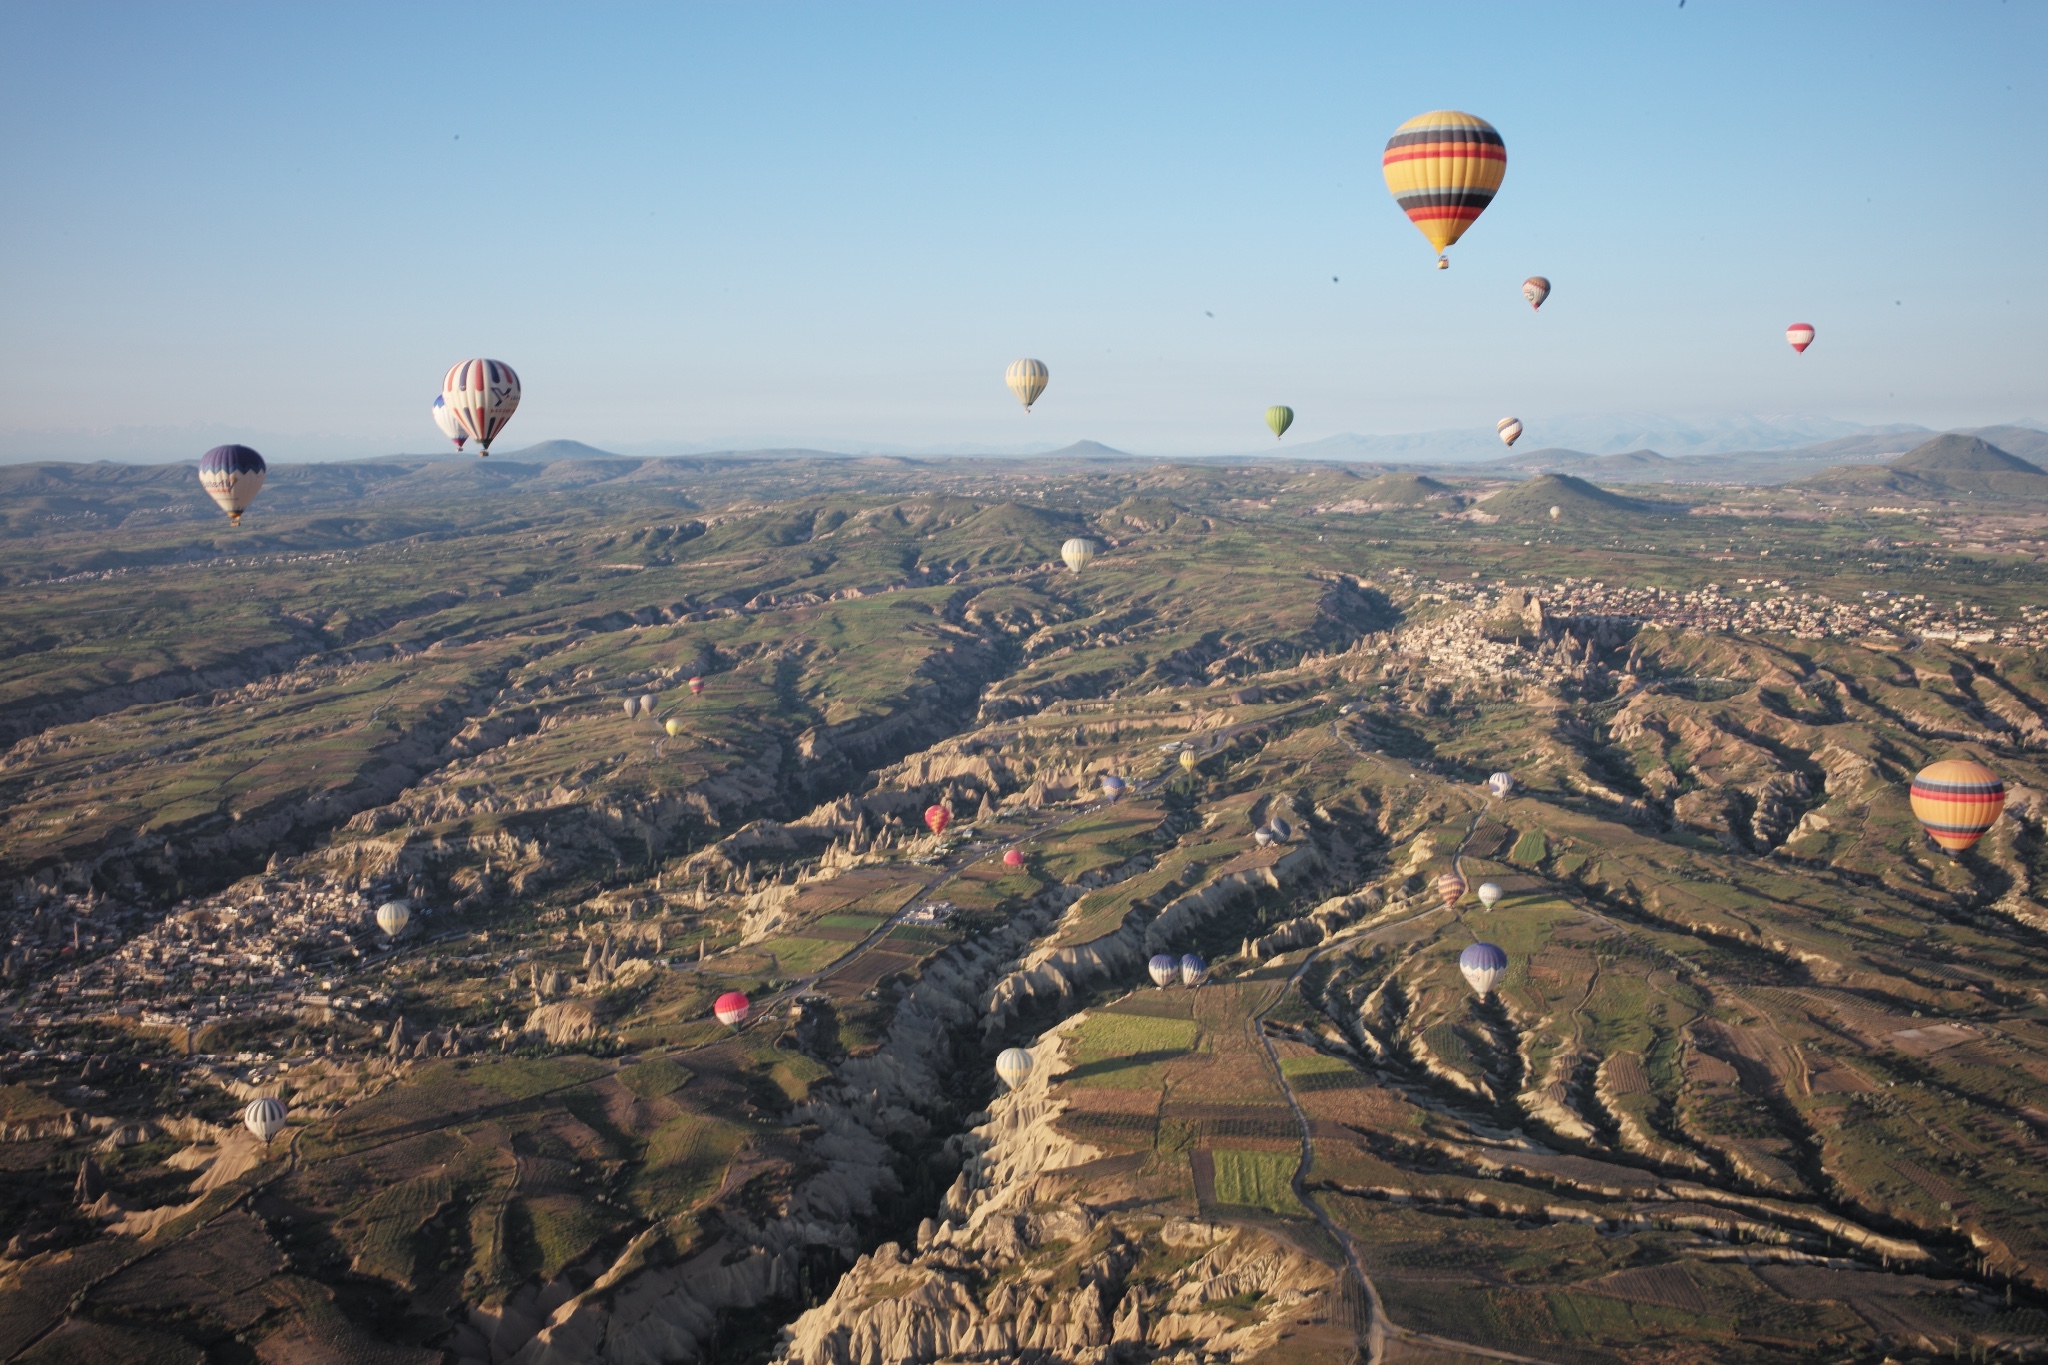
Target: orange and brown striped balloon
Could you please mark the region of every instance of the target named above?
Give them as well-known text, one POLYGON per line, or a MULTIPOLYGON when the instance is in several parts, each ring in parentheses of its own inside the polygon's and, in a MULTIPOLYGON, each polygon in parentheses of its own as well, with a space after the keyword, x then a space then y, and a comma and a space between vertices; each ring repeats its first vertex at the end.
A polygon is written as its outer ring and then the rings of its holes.
POLYGON ((1458 240, 1490 203, 1503 180, 1506 161, 1503 141, 1493 126, 1474 116, 1456 111, 1435 111, 1418 116, 1401 125, 1387 143, 1383 156, 1383 172, 1388 188, 1409 218, 1439 252, 1439 269, 1448 264, 1441 253, 1458 240))
POLYGON ((1455 906, 1466 892, 1468 884, 1465 878, 1455 869, 1441 875, 1437 881, 1437 889, 1446 906, 1455 906))
POLYGON ((1997 820, 2006 801, 2003 781, 1988 768, 1971 760, 1951 759, 1934 763, 1917 774, 1909 788, 1912 811, 1931 837, 1952 859, 1976 843, 1997 820))

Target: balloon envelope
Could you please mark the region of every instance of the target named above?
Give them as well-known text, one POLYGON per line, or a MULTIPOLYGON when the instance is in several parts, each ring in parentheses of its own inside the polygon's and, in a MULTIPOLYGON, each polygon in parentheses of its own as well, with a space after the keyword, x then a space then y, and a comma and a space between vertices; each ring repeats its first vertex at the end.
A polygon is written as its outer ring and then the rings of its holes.
POLYGON ((641 714, 651 715, 655 709, 656 699, 653 694, 643 694, 638 700, 638 704, 641 714))
POLYGON ((199 467, 199 478, 203 488, 230 517, 232 525, 238 525, 244 511, 251 505, 267 476, 267 465, 259 453, 247 446, 232 444, 212 448, 202 456, 199 467))
POLYGON ((1478 888, 1477 893, 1479 898, 1486 907, 1490 909, 1502 899, 1503 893, 1502 889, 1498 884, 1491 882, 1484 882, 1478 888))
POLYGON ((1261 848, 1268 847, 1276 841, 1274 833, 1269 826, 1261 826, 1254 831, 1253 837, 1256 845, 1261 848))
POLYGON ((1049 370, 1042 361, 1029 358, 1021 358, 1014 361, 1006 368, 1005 381, 1009 388, 1028 412, 1046 388, 1049 381, 1049 370))
POLYGON ((1551 291, 1551 283, 1546 277, 1533 276, 1525 280, 1522 286, 1522 294, 1534 310, 1539 309, 1551 291))
POLYGON ((995 1068, 997 1075, 1008 1088, 1015 1089, 1021 1086, 1032 1072, 1035 1063, 1032 1054, 1021 1048, 1012 1047, 1003 1051, 996 1059, 995 1068))
POLYGON ((1107 774, 1101 780, 1101 788, 1105 796, 1113 801, 1121 797, 1127 789, 1127 785, 1124 779, 1114 774, 1107 774))
POLYGON ((735 1028, 744 1023, 751 1011, 750 1001, 744 993, 734 991, 721 994, 714 1002, 713 1011, 716 1018, 722 1025, 735 1028))
POLYGON ((1187 986, 1194 987, 1201 985, 1206 979, 1208 972, 1206 964, 1200 956, 1191 953, 1182 955, 1180 962, 1180 972, 1182 983, 1187 986))
POLYGON ((924 818, 933 835, 941 835, 951 822, 953 817, 951 812, 941 805, 935 804, 925 809, 924 818))
POLYGON ((1426 113, 1403 123, 1389 140, 1383 154, 1383 173, 1388 189, 1407 216, 1439 253, 1439 264, 1446 264, 1441 254, 1465 233, 1490 203, 1504 178, 1506 160, 1503 140, 1491 125, 1472 115, 1448 110, 1426 113))
POLYGON ((1097 555, 1097 546, 1093 541, 1083 538, 1074 538, 1066 541, 1061 548, 1062 559, 1072 572, 1079 573, 1097 555))
POLYGON ((629 717, 636 716, 638 708, 636 699, 630 698, 626 698, 623 703, 624 713, 629 717))
POLYGON ((1290 825, 1284 819, 1275 816, 1268 823, 1268 827, 1278 842, 1285 842, 1291 839, 1292 830, 1290 825))
POLYGON ((1990 769, 1971 760, 1949 759, 1931 764, 1915 776, 1910 787, 1910 803, 1914 814, 1930 837, 1952 858, 1975 844, 2000 816, 2006 799, 2003 781, 1990 769))
POLYGON ((395 937, 409 924, 410 912, 409 904, 402 900, 393 900, 379 906, 375 915, 376 922, 383 933, 390 937, 395 937))
POLYGON ((1198 761, 1193 751, 1185 748, 1180 754, 1178 761, 1183 770, 1191 773, 1196 769, 1198 761))
POLYGON ((1465 893, 1468 884, 1465 878, 1453 869, 1441 875, 1437 880, 1437 889, 1446 906, 1455 906, 1465 893))
POLYGON ((1518 418, 1508 417, 1500 420, 1497 424, 1497 433, 1505 445, 1511 448, 1523 431, 1523 427, 1518 418))
POLYGON ((680 735, 683 729, 682 723, 677 718, 669 718, 664 723, 664 729, 667 735, 674 737, 680 735))
POLYGON ((1268 408, 1265 415, 1266 422, 1278 440, 1293 423, 1294 413, 1290 406, 1276 405, 1268 408))
POLYGON ((1459 959, 1460 971, 1473 991, 1483 999, 1491 993, 1507 970, 1508 959, 1503 949, 1488 943, 1474 943, 1465 949, 1459 959))
POLYGON ((1025 865, 1025 858, 1021 851, 1016 849, 1010 849, 1004 853, 1002 861, 1006 867, 1019 868, 1025 865))
POLYGON ((702 676, 693 676, 688 681, 688 687, 693 696, 701 695, 705 686, 702 676))
POLYGON ((492 442, 517 410, 521 397, 521 382, 511 367, 498 360, 475 358, 453 366, 444 379, 443 398, 458 424, 469 437, 479 442, 482 454, 487 455, 492 442))
POLYGON ((251 1133, 267 1144, 285 1127, 287 1111, 283 1102, 275 1098, 264 1097, 252 1101, 243 1111, 243 1123, 251 1133))
POLYGON ((1560 506, 1552 505, 1548 510, 1549 517, 1554 521, 1560 519, 1562 510, 1560 506))
POLYGON ((1802 353, 1814 340, 1815 330, 1810 324, 1796 323, 1788 327, 1785 334, 1786 340, 1795 351, 1802 353))
POLYGON ((1148 971, 1155 985, 1163 988, 1176 980, 1179 975, 1179 962, 1172 954, 1159 954, 1151 957, 1148 963, 1148 971))
POLYGON ((432 406, 432 415, 437 426, 447 438, 451 440, 459 452, 468 438, 468 433, 463 429, 443 396, 437 394, 432 406))
POLYGON ((1512 776, 1505 771, 1492 773, 1487 780, 1487 786, 1492 795, 1498 798, 1505 798, 1512 792, 1514 784, 1512 776))

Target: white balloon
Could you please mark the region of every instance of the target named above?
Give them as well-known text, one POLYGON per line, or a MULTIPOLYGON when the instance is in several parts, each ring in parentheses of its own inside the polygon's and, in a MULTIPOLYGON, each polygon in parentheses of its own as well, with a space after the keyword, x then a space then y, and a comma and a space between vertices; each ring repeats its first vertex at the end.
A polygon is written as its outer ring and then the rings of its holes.
POLYGON ((1062 558, 1071 571, 1078 574, 1091 562, 1098 552, 1098 547, 1093 541, 1083 538, 1072 538, 1065 542, 1061 551, 1062 558))
POLYGON ((996 1060, 995 1069, 998 1076, 1006 1086, 1013 1090, 1020 1087, 1032 1072, 1035 1062, 1031 1053, 1021 1048, 1012 1047, 1003 1051, 996 1060))
POLYGON ((1484 882, 1479 887, 1477 893, 1484 906, 1490 909, 1502 899, 1504 893, 1498 884, 1491 882, 1484 882))
POLYGON ((286 1108, 281 1100, 266 1097, 252 1101, 246 1108, 243 1115, 243 1121, 248 1130, 267 1144, 286 1126, 286 1108))
POLYGON ((411 917, 409 904, 402 900, 394 900, 379 906, 375 916, 377 924, 384 934, 394 938, 405 928, 411 917))

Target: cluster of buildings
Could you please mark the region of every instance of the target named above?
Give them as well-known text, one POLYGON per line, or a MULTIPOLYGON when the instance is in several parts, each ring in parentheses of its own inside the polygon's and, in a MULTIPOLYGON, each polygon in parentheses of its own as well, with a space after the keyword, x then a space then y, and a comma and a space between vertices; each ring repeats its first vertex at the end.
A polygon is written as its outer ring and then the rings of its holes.
POLYGON ((1782 634, 1809 640, 1845 638, 1897 643, 1917 639, 1956 643, 1994 643, 2022 647, 2048 645, 2048 607, 2023 609, 2018 620, 2003 619, 1980 606, 1881 589, 1861 591, 1855 599, 1838 599, 1776 579, 1737 579, 1730 589, 1716 582, 1691 592, 1570 577, 1539 590, 1445 580, 1434 582, 1405 575, 1400 580, 1427 600, 1468 603, 1475 611, 1423 622, 1403 633, 1404 643, 1413 652, 1427 652, 1434 662, 1468 664, 1477 671, 1539 674, 1528 654, 1492 639, 1496 617, 1523 617, 1535 638, 1544 635, 1543 623, 1562 618, 1644 625, 1671 630, 1782 634))
MULTIPOLYGON (((191 1034, 218 1020, 257 1014, 293 1015, 308 1005, 346 1011, 388 1003, 381 992, 351 989, 345 979, 351 965, 382 948, 373 916, 375 898, 364 891, 296 881, 251 878, 203 900, 182 904, 151 924, 139 912, 99 895, 29 893, 4 918, 5 1020, 40 1044, 44 1032, 97 1020, 191 1034)), ((0 1076, 26 1059, 0 1054, 0 1076)))

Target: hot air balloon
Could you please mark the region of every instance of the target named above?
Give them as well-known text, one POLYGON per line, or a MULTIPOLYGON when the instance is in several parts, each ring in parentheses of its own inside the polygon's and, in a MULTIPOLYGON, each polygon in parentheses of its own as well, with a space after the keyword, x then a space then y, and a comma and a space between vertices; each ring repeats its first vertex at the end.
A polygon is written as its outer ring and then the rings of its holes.
POLYGON ((1482 999, 1489 996, 1508 968, 1508 957, 1502 949, 1489 943, 1478 942, 1467 947, 1460 956, 1459 968, 1471 989, 1482 999))
POLYGON ((1796 352, 1803 353, 1815 338, 1815 329, 1808 323, 1795 323, 1788 327, 1785 334, 1786 341, 1796 352))
POLYGON ((656 704, 656 697, 652 694, 643 694, 638 700, 639 712, 644 715, 652 715, 656 704))
POLYGON ((1550 281, 1544 276, 1532 276, 1525 280, 1522 286, 1523 295, 1534 311, 1539 309, 1551 291, 1550 281))
POLYGON ((1512 792, 1514 785, 1513 777, 1505 771, 1492 773, 1487 780, 1487 788, 1494 797, 1504 799, 1512 792))
POLYGON ((243 1122, 246 1128, 266 1145, 286 1127, 287 1110, 283 1102, 277 1098, 263 1097, 252 1101, 243 1111, 243 1122))
POLYGON ((688 681, 688 688, 693 696, 701 696, 705 686, 704 679, 700 676, 693 676, 688 681))
POLYGON ((1093 541, 1083 538, 1071 538, 1064 543, 1061 550, 1061 556, 1070 571, 1079 574, 1096 555, 1098 547, 1093 541))
POLYGON ((1446 248, 1457 241, 1491 202, 1503 179, 1506 161, 1503 141, 1493 127, 1477 117, 1454 111, 1434 111, 1409 120, 1397 129, 1383 152, 1383 173, 1388 188, 1409 218, 1438 251, 1438 269, 1447 268, 1446 248))
POLYGON ((1267 408, 1265 415, 1266 423, 1273 432, 1277 441, 1292 424, 1294 419, 1294 413, 1291 408, 1283 405, 1277 405, 1267 408))
POLYGON ((451 440, 458 452, 462 450, 468 437, 443 396, 437 394, 432 405, 432 416, 438 428, 451 440))
POLYGON ((1179 756, 1179 764, 1185 772, 1192 773, 1197 769, 1198 761, 1193 749, 1183 749, 1179 756))
POLYGON ((1276 840, 1276 836, 1269 826, 1261 826, 1253 832, 1254 843, 1259 847, 1263 848, 1271 846, 1276 840))
POLYGON ((1002 859, 1005 866, 1011 868, 1022 868, 1025 864, 1025 858, 1021 851, 1013 848, 1005 852, 1002 859))
POLYGON ((995 1064, 996 1074, 1008 1088, 1014 1090, 1022 1086, 1033 1070, 1035 1062, 1031 1053, 1021 1048, 1011 1047, 998 1054, 995 1064))
POLYGON ((230 517, 231 525, 238 527, 243 513, 253 502, 266 477, 268 467, 260 454, 250 447, 230 443, 210 449, 202 456, 199 467, 199 479, 203 488, 230 517))
POLYGON ((404 929, 409 922, 411 915, 409 904, 402 900, 393 900, 380 905, 375 912, 375 919, 379 928, 387 937, 394 938, 404 929))
POLYGON ((1477 890, 1477 894, 1482 903, 1486 908, 1490 909, 1502 899, 1503 893, 1502 888, 1496 883, 1488 881, 1481 884, 1477 890))
POLYGON ((480 457, 488 457, 490 445, 518 408, 521 396, 521 384, 515 372, 501 361, 478 358, 459 363, 451 368, 444 380, 443 397, 459 425, 470 438, 480 442, 480 457))
POLYGON ((1552 505, 1548 510, 1548 514, 1551 520, 1556 521, 1560 519, 1562 510, 1560 506, 1556 505, 1552 505))
POLYGON ((1497 433, 1505 445, 1511 448, 1523 432, 1523 427, 1518 418, 1508 417, 1500 420, 1497 424, 1497 433))
POLYGON ((1453 869, 1443 874, 1437 879, 1436 888, 1446 907, 1454 907, 1466 892, 1469 883, 1457 870, 1453 869))
POLYGON ((751 1005, 747 996, 740 992, 732 991, 721 994, 714 1002, 713 1012, 718 1022, 730 1028, 736 1029, 746 1021, 751 1011, 751 1005))
POLYGON ((626 698, 623 703, 624 714, 630 718, 636 715, 638 708, 636 699, 632 698, 626 698))
POLYGON ((1102 777, 1100 785, 1105 797, 1112 802, 1118 800, 1127 791, 1127 784, 1123 778, 1114 774, 1107 774, 1102 777))
POLYGON ((942 835, 953 819, 952 813, 942 805, 935 804, 928 807, 924 813, 924 819, 933 835, 942 835))
POLYGON ((1999 818, 2006 800, 2003 781, 1987 767, 1967 759, 1949 759, 1936 762, 1917 773, 1910 786, 1910 803, 1914 814, 1929 835, 1952 860, 1977 842, 1999 818))
POLYGON ((683 730, 683 726, 680 720, 672 717, 668 719, 662 724, 667 735, 671 737, 679 736, 683 730))
POLYGON ((1208 969, 1203 959, 1197 955, 1191 953, 1182 955, 1180 962, 1180 973, 1182 984, 1191 987, 1198 987, 1204 983, 1208 973, 1208 969))
POLYGON ((1011 362, 1006 371, 1005 381, 1027 412, 1042 394, 1049 380, 1049 370, 1041 360, 1021 358, 1011 362))
POLYGON ((1277 842, 1286 842, 1290 840, 1292 832, 1291 827, 1285 820, 1276 816, 1267 823, 1277 842))
POLYGON ((1164 988, 1179 978, 1179 961, 1172 954, 1162 954, 1153 955, 1148 962, 1149 974, 1157 987, 1164 988))

